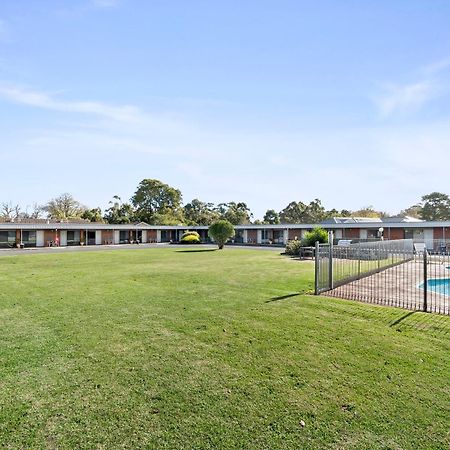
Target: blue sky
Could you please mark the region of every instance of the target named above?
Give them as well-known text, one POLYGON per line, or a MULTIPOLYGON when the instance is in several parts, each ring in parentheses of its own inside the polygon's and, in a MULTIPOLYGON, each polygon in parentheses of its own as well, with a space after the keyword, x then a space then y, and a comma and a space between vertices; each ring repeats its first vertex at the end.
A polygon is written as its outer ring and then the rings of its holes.
POLYGON ((307 1, 93 0, 2 0, 0 4, 0 161, 0 200, 28 205, 42 203, 63 192, 69 192, 86 205, 105 207, 115 193, 128 200, 142 178, 157 178, 182 190, 185 202, 197 197, 208 202, 245 201, 259 218, 267 208, 281 209, 291 201, 321 199, 327 208, 357 208, 367 205, 393 213, 418 201, 421 195, 436 190, 449 193, 450 155, 450 1, 307 1))

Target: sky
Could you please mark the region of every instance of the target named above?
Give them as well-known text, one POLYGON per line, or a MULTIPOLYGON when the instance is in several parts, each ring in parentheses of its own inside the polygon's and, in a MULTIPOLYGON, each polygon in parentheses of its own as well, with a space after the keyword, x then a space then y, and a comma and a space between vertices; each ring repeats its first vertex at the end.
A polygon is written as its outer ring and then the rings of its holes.
POLYGON ((435 191, 450 193, 450 2, 434 0, 359 1, 241 0, 0 0, 0 202, 20 203, 25 210, 67 191, 88 207, 106 207, 114 194, 127 201, 143 178, 156 178, 181 190, 185 204, 194 198, 210 202, 245 201, 258 219, 269 209, 282 210, 289 202, 321 199, 326 209, 356 209, 368 205, 393 214, 418 202, 422 195, 435 191))

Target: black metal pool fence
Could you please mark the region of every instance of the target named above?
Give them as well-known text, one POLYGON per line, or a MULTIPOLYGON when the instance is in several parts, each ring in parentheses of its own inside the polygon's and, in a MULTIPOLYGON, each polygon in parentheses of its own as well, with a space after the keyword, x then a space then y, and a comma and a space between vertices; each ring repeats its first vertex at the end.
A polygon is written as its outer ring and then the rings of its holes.
POLYGON ((345 242, 341 245, 320 244, 316 243, 315 252, 315 293, 347 299, 383 305, 401 307, 407 309, 445 314, 450 315, 450 248, 446 243, 434 242, 425 244, 411 239, 353 243, 345 242))

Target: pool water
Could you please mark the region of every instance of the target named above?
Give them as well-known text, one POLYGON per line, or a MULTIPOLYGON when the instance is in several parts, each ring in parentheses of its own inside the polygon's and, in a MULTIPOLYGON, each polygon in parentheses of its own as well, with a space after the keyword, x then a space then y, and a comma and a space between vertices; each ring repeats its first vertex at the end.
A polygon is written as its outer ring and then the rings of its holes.
MULTIPOLYGON (((443 295, 450 296, 450 278, 443 278, 441 279, 431 279, 427 281, 427 284, 428 290, 438 293, 443 295)), ((424 285, 423 282, 420 286, 420 288, 424 289, 424 285)))

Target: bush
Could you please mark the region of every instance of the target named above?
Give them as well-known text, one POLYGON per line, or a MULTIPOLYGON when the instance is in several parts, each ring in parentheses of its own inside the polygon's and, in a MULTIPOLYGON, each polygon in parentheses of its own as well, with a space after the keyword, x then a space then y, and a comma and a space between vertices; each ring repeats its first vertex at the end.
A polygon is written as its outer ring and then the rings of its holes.
POLYGON ((234 236, 235 232, 234 227, 229 221, 225 220, 219 220, 210 226, 208 231, 209 235, 218 245, 219 249, 223 249, 224 244, 228 241, 228 239, 234 236))
POLYGON ((300 249, 302 245, 302 242, 299 240, 290 240, 292 241, 288 241, 287 246, 286 244, 285 254, 293 256, 299 255, 300 253, 300 249))
POLYGON ((197 244, 201 242, 199 233, 198 233, 194 231, 188 231, 184 232, 181 238, 180 242, 184 244, 197 244))
POLYGON ((306 233, 304 238, 303 239, 302 244, 305 246, 314 246, 317 241, 320 243, 324 243, 328 242, 328 232, 322 228, 316 227, 318 228, 315 228, 311 231, 306 233))

